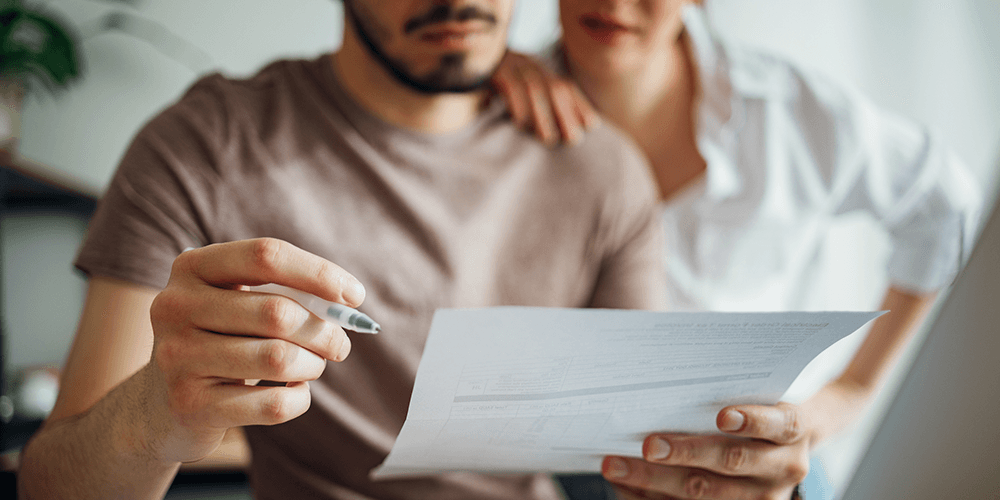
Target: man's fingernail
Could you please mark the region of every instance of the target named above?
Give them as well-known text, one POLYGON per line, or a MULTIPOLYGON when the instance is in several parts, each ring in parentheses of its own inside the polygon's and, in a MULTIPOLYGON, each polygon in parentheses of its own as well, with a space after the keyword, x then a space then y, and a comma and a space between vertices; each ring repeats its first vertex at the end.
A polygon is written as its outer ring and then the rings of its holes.
POLYGON ((647 451, 648 451, 648 458, 654 460, 661 460, 665 459, 669 456, 671 449, 670 443, 663 439, 658 437, 652 439, 649 443, 647 451))
POLYGON ((613 457, 608 460, 608 464, 606 474, 608 478, 619 479, 627 477, 629 473, 628 464, 622 459, 613 457))
POLYGON ((354 283, 348 282, 343 292, 343 297, 353 304, 359 304, 364 301, 366 294, 364 286, 359 282, 355 280, 350 280, 354 283))
POLYGON ((343 335, 342 342, 334 361, 337 362, 341 362, 345 360, 350 352, 351 348, 351 343, 350 339, 347 335, 343 335))
POLYGON ((728 411, 723 416, 720 423, 720 430, 728 432, 735 432, 741 430, 745 422, 745 417, 740 411, 728 411))

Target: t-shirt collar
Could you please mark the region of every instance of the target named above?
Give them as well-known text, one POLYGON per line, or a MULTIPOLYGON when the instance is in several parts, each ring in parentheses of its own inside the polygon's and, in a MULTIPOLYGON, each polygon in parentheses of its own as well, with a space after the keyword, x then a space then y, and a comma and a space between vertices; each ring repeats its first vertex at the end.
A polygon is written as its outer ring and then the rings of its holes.
POLYGON ((327 54, 322 57, 323 74, 328 86, 328 91, 347 117, 360 129, 367 129, 395 140, 411 141, 426 144, 433 144, 444 147, 454 147, 472 139, 481 133, 484 127, 501 117, 505 111, 503 104, 494 100, 486 105, 473 122, 457 130, 446 133, 427 133, 400 126, 384 120, 364 108, 347 92, 342 83, 335 64, 333 64, 333 54, 327 54))

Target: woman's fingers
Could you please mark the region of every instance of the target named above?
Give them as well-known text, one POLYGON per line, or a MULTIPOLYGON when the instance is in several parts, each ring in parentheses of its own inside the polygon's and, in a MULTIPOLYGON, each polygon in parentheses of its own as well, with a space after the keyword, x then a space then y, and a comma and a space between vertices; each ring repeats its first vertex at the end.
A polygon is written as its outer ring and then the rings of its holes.
POLYGON ((526 90, 519 76, 518 63, 516 59, 521 56, 509 52, 494 74, 492 82, 497 92, 505 98, 512 120, 517 126, 524 128, 528 126, 530 118, 529 102, 526 90))
POLYGON ((494 88, 506 98, 513 121, 521 127, 531 128, 542 142, 551 145, 566 143, 572 144, 580 140, 584 132, 598 123, 597 113, 575 83, 551 71, 530 57, 511 52, 504 59, 493 78, 494 88))
POLYGON ((578 86, 572 84, 571 89, 574 95, 573 99, 576 109, 576 111, 585 130, 589 130, 596 126, 600 123, 600 116, 583 92, 578 86))
POLYGON ((565 81, 557 80, 549 82, 550 96, 553 112, 556 121, 563 141, 569 144, 575 144, 581 140, 584 133, 585 122, 580 113, 580 108, 576 100, 575 86, 565 81))
POLYGON ((525 65, 520 68, 521 77, 527 93, 531 115, 531 121, 536 133, 545 144, 554 145, 560 140, 560 132, 557 125, 556 111, 553 105, 550 90, 548 86, 549 81, 535 68, 525 65))

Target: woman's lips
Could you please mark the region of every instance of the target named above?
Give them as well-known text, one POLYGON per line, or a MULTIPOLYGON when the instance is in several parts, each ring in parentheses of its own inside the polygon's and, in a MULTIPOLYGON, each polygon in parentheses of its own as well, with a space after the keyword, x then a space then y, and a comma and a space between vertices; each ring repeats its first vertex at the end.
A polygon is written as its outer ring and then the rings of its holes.
POLYGON ((600 43, 608 45, 615 45, 622 37, 634 32, 629 27, 616 21, 610 17, 598 14, 587 14, 580 17, 580 25, 589 36, 600 43))

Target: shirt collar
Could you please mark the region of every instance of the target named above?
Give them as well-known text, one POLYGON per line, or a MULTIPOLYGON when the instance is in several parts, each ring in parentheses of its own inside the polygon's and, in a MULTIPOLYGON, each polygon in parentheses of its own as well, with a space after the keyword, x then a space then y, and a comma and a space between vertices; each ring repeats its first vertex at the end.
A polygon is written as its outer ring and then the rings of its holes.
POLYGON ((734 161, 738 144, 733 122, 738 121, 742 111, 735 104, 729 54, 711 27, 703 8, 689 4, 681 10, 685 33, 690 43, 691 55, 698 75, 699 89, 696 123, 696 131, 699 149, 707 164, 706 183, 706 195, 712 200, 718 200, 734 196, 742 190, 743 182, 734 161))

